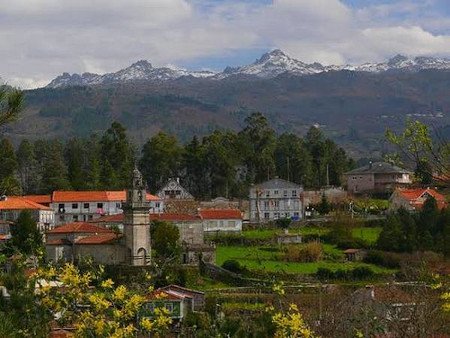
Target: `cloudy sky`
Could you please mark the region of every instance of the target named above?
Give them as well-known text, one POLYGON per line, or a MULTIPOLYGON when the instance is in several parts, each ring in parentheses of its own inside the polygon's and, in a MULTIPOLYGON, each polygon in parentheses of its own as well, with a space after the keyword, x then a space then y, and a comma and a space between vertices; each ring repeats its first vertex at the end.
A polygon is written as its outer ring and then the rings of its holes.
POLYGON ((307 62, 317 61, 326 64, 358 63, 383 60, 398 53, 409 55, 430 55, 450 57, 450 0, 184 0, 0 0, 0 75, 6 82, 26 88, 41 86, 63 72, 77 73, 86 72, 105 73, 123 68, 140 59, 146 59, 158 66, 172 64, 190 69, 203 69, 222 70, 226 65, 236 66, 252 62, 263 53, 274 48, 280 48, 295 58, 307 62))

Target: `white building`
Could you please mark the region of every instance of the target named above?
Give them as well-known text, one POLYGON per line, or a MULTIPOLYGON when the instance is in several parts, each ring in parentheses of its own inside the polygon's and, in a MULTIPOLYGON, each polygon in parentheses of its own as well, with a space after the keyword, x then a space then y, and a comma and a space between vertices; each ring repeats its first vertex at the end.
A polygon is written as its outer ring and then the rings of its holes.
POLYGON ((241 211, 237 209, 199 209, 199 215, 202 220, 203 224, 203 232, 238 232, 242 231, 242 221, 243 219, 241 211))
POLYGON ((169 179, 168 182, 155 194, 162 200, 193 200, 194 198, 185 188, 181 186, 179 179, 180 178, 175 178, 177 179, 169 179))
POLYGON ((43 232, 53 228, 55 225, 55 215, 54 211, 50 208, 46 206, 39 204, 27 199, 22 197, 12 196, 3 196, 0 200, 0 220, 5 221, 16 222, 21 212, 25 210, 29 211, 36 222, 39 230, 43 232))
POLYGON ((302 197, 303 187, 299 185, 279 178, 276 178, 253 186, 250 190, 250 194, 249 198, 250 204, 250 221, 255 222, 266 222, 276 220, 282 218, 290 218, 294 220, 302 219, 303 209, 302 197))
MULTIPOLYGON (((51 198, 50 206, 54 211, 56 215, 56 224, 62 224, 80 221, 87 221, 95 219, 105 215, 123 214, 122 204, 126 201, 126 190, 121 191, 54 191, 51 198)), ((162 201, 157 197, 147 193, 146 197, 150 207, 149 213, 161 213, 163 209, 162 201)))

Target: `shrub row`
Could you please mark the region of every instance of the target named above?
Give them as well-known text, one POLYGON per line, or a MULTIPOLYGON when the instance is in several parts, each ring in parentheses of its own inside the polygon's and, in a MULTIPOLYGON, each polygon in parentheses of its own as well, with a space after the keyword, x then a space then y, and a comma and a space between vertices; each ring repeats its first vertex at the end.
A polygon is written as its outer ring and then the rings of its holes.
POLYGON ((339 269, 334 271, 330 269, 326 268, 319 268, 315 275, 318 279, 322 281, 327 280, 348 280, 355 281, 371 279, 375 276, 374 272, 371 268, 362 266, 349 270, 339 269))

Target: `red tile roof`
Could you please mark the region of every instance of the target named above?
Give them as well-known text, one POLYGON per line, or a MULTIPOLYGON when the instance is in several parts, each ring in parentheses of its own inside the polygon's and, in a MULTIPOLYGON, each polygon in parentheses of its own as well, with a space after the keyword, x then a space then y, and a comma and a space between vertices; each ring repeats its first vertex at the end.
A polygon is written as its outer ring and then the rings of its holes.
POLYGON ((178 213, 162 213, 160 214, 150 214, 150 220, 172 221, 196 221, 200 220, 200 217, 195 215, 178 213))
POLYGON ((411 205, 418 207, 422 207, 424 202, 426 199, 425 197, 422 201, 421 197, 426 193, 430 195, 435 198, 438 206, 438 208, 446 208, 446 200, 444 196, 433 189, 429 188, 424 189, 420 188, 418 189, 397 189, 398 194, 403 198, 408 201, 409 201, 411 205))
MULTIPOLYGON (((173 213, 162 213, 160 214, 149 214, 149 220, 151 221, 155 220, 168 221, 196 221, 201 220, 199 216, 189 214, 173 213)), ((113 215, 107 215, 94 220, 90 221, 90 223, 119 223, 124 222, 124 214, 117 214, 113 215)))
MULTIPOLYGON (((126 190, 119 191, 54 191, 52 195, 52 201, 56 203, 61 202, 91 202, 114 201, 118 201, 122 202, 126 201, 126 190)), ((161 199, 153 195, 147 193, 147 201, 157 201, 161 199)))
POLYGON ((204 209, 199 211, 199 214, 202 219, 242 219, 242 215, 239 209, 204 209))
POLYGON ((51 203, 51 195, 25 195, 21 197, 31 201, 32 201, 36 203, 43 204, 47 204, 51 203))
POLYGON ((112 233, 112 231, 111 230, 88 223, 84 222, 77 222, 73 223, 69 223, 61 226, 56 227, 53 229, 48 231, 47 234, 56 234, 79 233, 112 233))
POLYGON ((0 210, 51 210, 50 208, 32 201, 24 198, 22 197, 13 196, 9 196, 4 200, 0 200, 0 210))
POLYGON ((105 244, 113 242, 123 236, 120 235, 115 233, 100 233, 102 234, 97 234, 79 239, 76 242, 77 245, 88 245, 105 244))

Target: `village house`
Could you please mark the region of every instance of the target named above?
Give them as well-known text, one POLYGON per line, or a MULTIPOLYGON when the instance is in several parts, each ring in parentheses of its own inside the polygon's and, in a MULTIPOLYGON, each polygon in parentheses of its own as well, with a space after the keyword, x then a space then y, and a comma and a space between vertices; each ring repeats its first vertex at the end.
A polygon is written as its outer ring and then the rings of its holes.
MULTIPOLYGON (((80 221, 84 222, 98 218, 104 215, 111 215, 123 213, 123 209, 122 205, 126 199, 126 190, 120 191, 54 191, 51 197, 50 207, 53 209, 56 215, 56 224, 62 224, 80 221)), ((162 201, 157 197, 147 193, 146 196, 149 203, 149 213, 161 213, 163 209, 162 201)))
POLYGON ((208 233, 215 232, 238 232, 242 231, 242 214, 240 210, 236 209, 200 209, 198 213, 203 222, 203 231, 208 233))
POLYGON ((276 178, 253 186, 250 190, 249 201, 250 199, 250 222, 264 222, 273 221, 282 218, 290 218, 297 221, 303 217, 303 204, 302 197, 303 187, 299 185, 279 178, 276 178))
POLYGON ((193 200, 194 198, 185 188, 181 186, 179 178, 175 178, 177 179, 169 179, 168 182, 155 194, 162 200, 193 200))
POLYGON ((374 162, 362 167, 350 171, 343 174, 346 178, 348 192, 353 194, 376 193, 389 193, 400 187, 405 187, 412 183, 411 178, 412 172, 389 163, 383 162, 374 162))
POLYGON ((55 214, 53 210, 49 207, 36 203, 28 199, 22 197, 14 196, 2 196, 0 199, 0 221, 16 222, 21 212, 26 210, 30 212, 34 220, 36 221, 38 229, 42 232, 51 229, 55 226, 55 214))
POLYGON ((389 210, 397 210, 402 207, 409 211, 414 211, 422 209, 423 205, 428 198, 431 197, 435 198, 438 208, 441 209, 445 208, 447 204, 445 197, 434 189, 428 188, 418 188, 414 189, 396 189, 393 193, 390 198, 390 205, 389 210))

